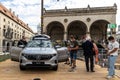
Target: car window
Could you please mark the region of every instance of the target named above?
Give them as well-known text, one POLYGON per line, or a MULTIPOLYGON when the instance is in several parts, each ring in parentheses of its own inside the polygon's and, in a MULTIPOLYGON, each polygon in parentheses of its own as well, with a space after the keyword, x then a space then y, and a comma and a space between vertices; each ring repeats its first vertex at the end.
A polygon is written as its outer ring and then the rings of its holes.
POLYGON ((29 42, 28 41, 27 47, 43 47, 48 48, 52 47, 51 41, 49 40, 33 40, 29 42))

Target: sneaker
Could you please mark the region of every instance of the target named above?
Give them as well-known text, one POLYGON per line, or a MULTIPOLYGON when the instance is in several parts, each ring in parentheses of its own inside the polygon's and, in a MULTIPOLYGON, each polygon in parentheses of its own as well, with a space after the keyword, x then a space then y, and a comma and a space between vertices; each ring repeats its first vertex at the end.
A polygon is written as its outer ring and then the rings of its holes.
POLYGON ((70 68, 72 69, 67 70, 70 72, 74 72, 74 69, 70 68))
POLYGON ((105 78, 110 79, 112 78, 112 76, 108 76, 105 78))
POLYGON ((68 64, 66 62, 63 64, 68 64))
POLYGON ((68 61, 67 65, 71 64, 69 63, 68 61))
POLYGON ((67 64, 67 62, 63 63, 66 64, 67 64))
POLYGON ((95 72, 93 69, 91 72, 95 72))
POLYGON ((72 66, 72 64, 69 64, 69 66, 72 66))
POLYGON ((111 76, 114 78, 117 76, 115 75, 111 76))

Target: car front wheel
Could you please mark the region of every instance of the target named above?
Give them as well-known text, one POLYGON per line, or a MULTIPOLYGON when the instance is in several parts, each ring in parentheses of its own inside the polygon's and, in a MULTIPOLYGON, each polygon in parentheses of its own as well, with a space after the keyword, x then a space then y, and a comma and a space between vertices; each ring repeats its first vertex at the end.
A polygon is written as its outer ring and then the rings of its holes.
POLYGON ((58 65, 56 65, 56 66, 52 68, 52 70, 57 71, 58 69, 58 65))
POLYGON ((19 67, 21 71, 25 70, 26 69, 25 66, 20 65, 19 67))

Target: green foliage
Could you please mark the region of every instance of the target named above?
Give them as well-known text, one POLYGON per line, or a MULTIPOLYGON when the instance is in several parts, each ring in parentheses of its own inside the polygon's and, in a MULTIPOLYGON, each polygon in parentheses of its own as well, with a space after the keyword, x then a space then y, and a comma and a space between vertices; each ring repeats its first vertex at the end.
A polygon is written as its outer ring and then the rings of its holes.
POLYGON ((10 55, 8 54, 3 54, 5 55, 0 55, 0 62, 4 61, 10 58, 10 55))

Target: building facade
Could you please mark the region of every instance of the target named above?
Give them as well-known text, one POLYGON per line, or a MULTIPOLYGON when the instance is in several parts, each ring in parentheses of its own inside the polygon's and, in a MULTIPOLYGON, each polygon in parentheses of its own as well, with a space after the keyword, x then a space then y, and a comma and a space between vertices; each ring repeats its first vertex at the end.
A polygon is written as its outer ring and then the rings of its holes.
POLYGON ((28 41, 30 37, 34 35, 33 31, 30 29, 28 25, 23 22, 23 21, 18 18, 19 17, 14 15, 16 14, 10 10, 12 9, 9 10, 6 8, 0 3, 0 52, 5 51, 9 51, 9 50, 11 46, 17 44, 15 43, 23 37, 21 36, 25 36, 28 41))
MULTIPOLYGON (((75 35, 79 38, 83 38, 81 37, 86 34, 91 36, 91 38, 97 40, 102 39, 106 39, 107 37, 107 29, 108 29, 107 25, 113 23, 111 24, 116 24, 116 20, 117 6, 115 3, 113 6, 103 7, 90 7, 89 4, 87 8, 81 8, 67 9, 67 7, 65 7, 65 9, 50 10, 46 10, 44 11, 43 22, 44 23, 43 26, 43 32, 49 35, 50 35, 53 40, 66 40, 68 39, 70 35, 75 35)), ((113 31, 113 36, 116 32, 116 29, 111 30, 113 31)))

